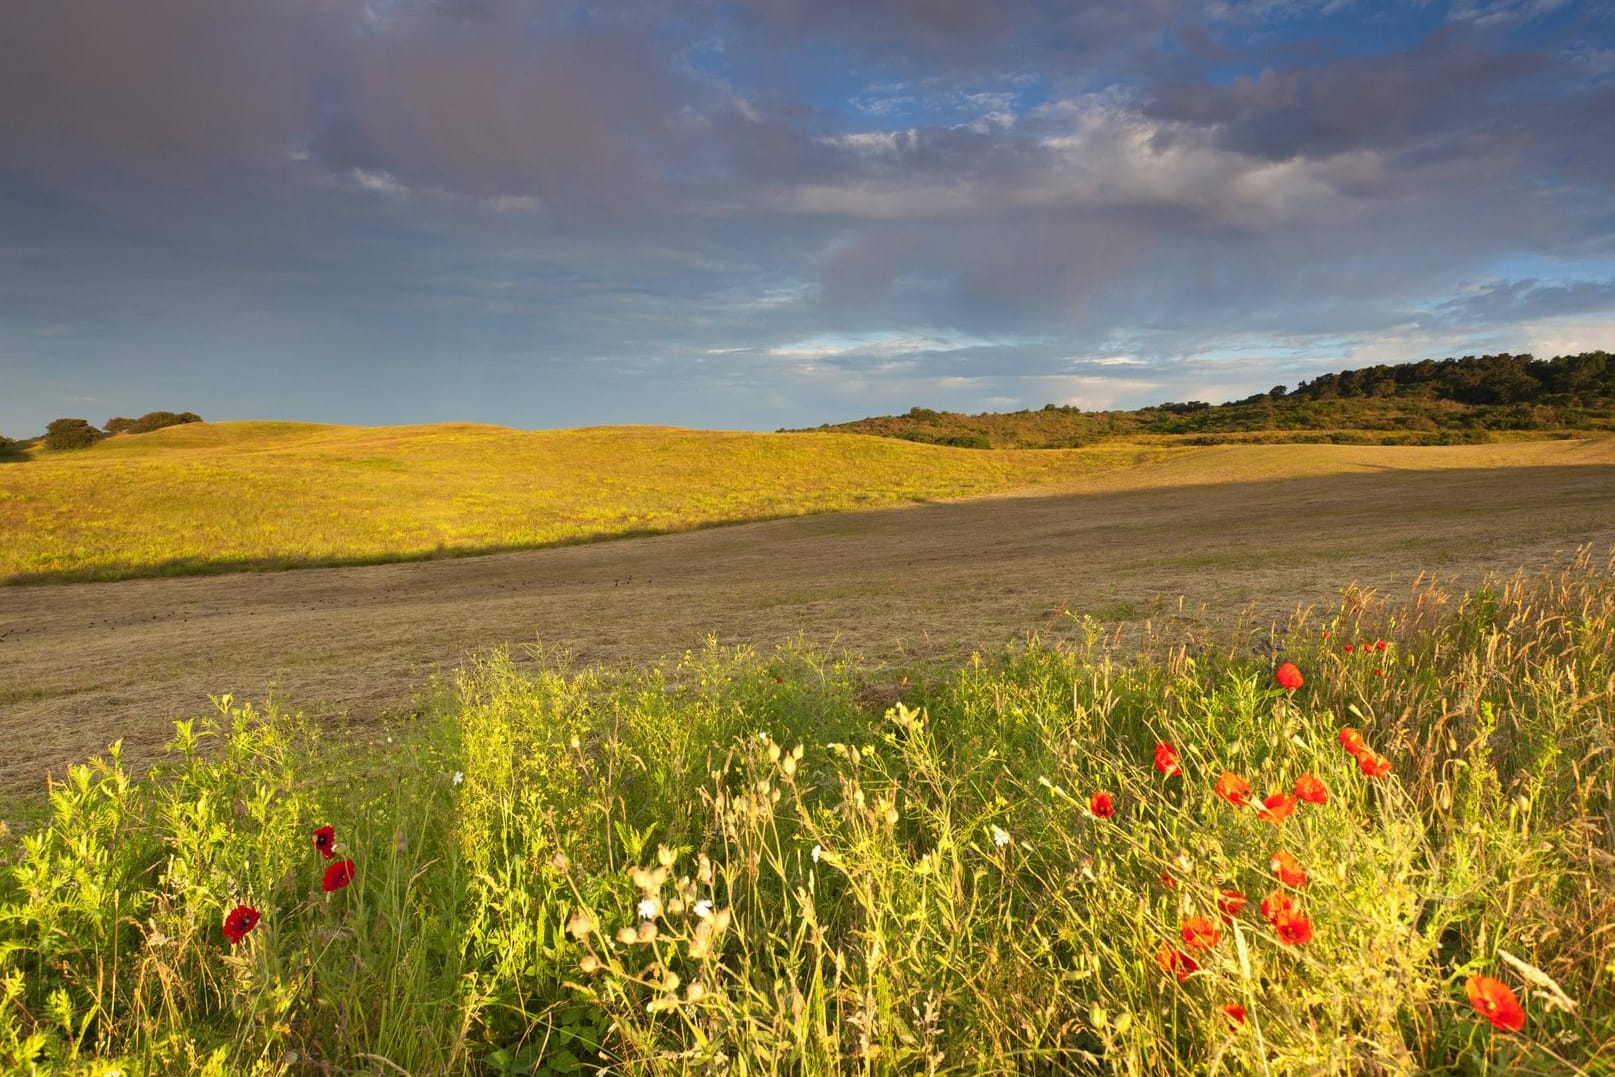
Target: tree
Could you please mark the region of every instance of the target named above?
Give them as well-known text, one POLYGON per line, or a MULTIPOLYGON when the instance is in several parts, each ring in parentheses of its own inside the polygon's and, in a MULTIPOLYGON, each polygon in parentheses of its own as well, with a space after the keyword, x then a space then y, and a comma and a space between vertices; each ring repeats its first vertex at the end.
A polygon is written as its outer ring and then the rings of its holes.
POLYGON ((136 419, 113 417, 107 421, 105 428, 106 434, 116 434, 129 433, 134 434, 145 433, 170 426, 204 421, 198 415, 189 411, 178 413, 166 411, 152 411, 136 419))
POLYGON ((85 448, 106 435, 82 418, 60 418, 53 421, 48 425, 44 443, 47 448, 53 450, 63 450, 85 448))

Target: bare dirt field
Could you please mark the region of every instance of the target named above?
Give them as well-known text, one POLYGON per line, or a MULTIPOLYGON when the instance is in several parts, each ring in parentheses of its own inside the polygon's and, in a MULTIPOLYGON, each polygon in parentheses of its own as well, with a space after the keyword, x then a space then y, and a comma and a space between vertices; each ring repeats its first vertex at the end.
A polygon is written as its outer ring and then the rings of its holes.
POLYGON ((1586 543, 1602 558, 1615 544, 1615 453, 1608 442, 1563 450, 1562 463, 1484 467, 1490 457, 1421 450, 1338 447, 1348 472, 1265 479, 1245 464, 1216 483, 1217 469, 1110 477, 1080 491, 792 519, 671 535, 455 560, 287 572, 0 589, 0 788, 19 793, 121 736, 133 760, 151 760, 178 719, 208 712, 210 693, 265 700, 348 723, 369 722, 408 707, 417 689, 476 650, 541 641, 581 664, 639 664, 699 646, 706 637, 765 648, 799 639, 896 666, 1041 633, 1064 636, 1076 628, 1066 611, 1140 620, 1184 607, 1216 616, 1248 607, 1259 618, 1284 619, 1300 605, 1333 611, 1341 590, 1352 582, 1395 596, 1423 569, 1453 588, 1476 584, 1487 574, 1561 563, 1586 543))

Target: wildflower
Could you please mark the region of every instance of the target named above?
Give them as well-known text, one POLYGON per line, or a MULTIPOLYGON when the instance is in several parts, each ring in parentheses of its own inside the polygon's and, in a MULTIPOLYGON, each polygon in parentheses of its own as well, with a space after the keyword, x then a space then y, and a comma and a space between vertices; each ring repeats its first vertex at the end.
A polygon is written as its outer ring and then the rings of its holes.
POLYGON ((1229 1003, 1219 1007, 1219 1012, 1235 1027, 1243 1026, 1246 1021, 1246 1010, 1241 1005, 1229 1003))
POLYGON ((352 859, 345 859, 330 864, 324 873, 322 880, 322 887, 325 892, 332 892, 344 888, 352 881, 356 872, 356 865, 352 859))
POLYGON ((1354 652, 1355 648, 1353 644, 1345 644, 1343 647, 1343 652, 1350 653, 1354 652))
POLYGON ((1488 976, 1478 975, 1468 979, 1465 986, 1467 997, 1473 1007, 1495 1027, 1503 1031, 1516 1032, 1521 1030, 1525 1022, 1525 1014, 1512 989, 1502 982, 1488 976))
POLYGON ((703 898, 698 900, 694 905, 692 910, 695 916, 703 921, 711 918, 713 914, 712 909, 712 902, 708 899, 703 898))
POLYGON ((586 975, 591 975, 598 971, 600 967, 600 962, 597 956, 592 953, 587 953, 580 959, 579 966, 581 972, 586 975))
POLYGON ((1271 795, 1263 800, 1263 806, 1258 812, 1258 817, 1267 822, 1277 827, 1295 811, 1296 799, 1288 794, 1280 792, 1271 795))
POLYGON ((1287 691, 1292 692, 1301 687, 1304 682, 1301 672, 1293 662, 1283 662, 1275 672, 1275 679, 1280 686, 1287 691))
POLYGON ((1003 848, 1009 844, 1010 840, 1010 835, 1006 830, 996 824, 991 827, 991 837, 996 847, 1003 848))
POLYGON ((1307 874, 1294 856, 1286 851, 1279 850, 1273 854, 1270 863, 1271 868, 1283 884, 1297 888, 1305 886, 1307 882, 1307 874))
POLYGON ((1343 727, 1338 734, 1339 743, 1351 756, 1356 757, 1369 750, 1359 730, 1352 727, 1343 727))
POLYGON ((1374 644, 1374 649, 1379 652, 1384 652, 1388 646, 1387 641, 1381 639, 1377 639, 1374 644))
POLYGON ((1206 949, 1215 945, 1220 937, 1220 930, 1211 920, 1201 917, 1194 917, 1184 920, 1181 926, 1181 935, 1186 946, 1192 949, 1206 949))
POLYGON ((334 857, 334 828, 330 825, 323 825, 312 832, 312 843, 323 858, 330 859, 334 857))
POLYGON ((1366 750, 1357 756, 1360 770, 1365 775, 1372 778, 1382 778, 1391 771, 1392 765, 1389 759, 1366 750))
POLYGON ((1156 770, 1165 776, 1182 775, 1182 770, 1178 753, 1176 749, 1171 743, 1160 742, 1155 746, 1154 761, 1154 766, 1156 770))
POLYGON ((1280 916, 1294 912, 1297 908, 1294 901, 1286 892, 1280 891, 1274 893, 1263 899, 1260 905, 1260 910, 1263 918, 1271 924, 1280 916))
POLYGON ((1233 772, 1224 770, 1219 777, 1213 791, 1237 806, 1244 807, 1250 805, 1251 787, 1243 778, 1233 772))
POLYGON ((1270 921, 1280 941, 1289 945, 1300 945, 1309 942, 1313 936, 1313 928, 1309 919, 1297 910, 1292 908, 1278 912, 1270 921))
POLYGON ((247 905, 238 905, 226 915, 223 925, 223 934, 232 945, 240 943, 259 921, 261 917, 257 909, 247 905))
POLYGON ((811 850, 811 858, 814 863, 820 862, 823 851, 821 845, 815 844, 811 850))
POLYGON ((1163 941, 1159 946, 1155 955, 1158 966, 1164 971, 1175 975, 1180 984, 1200 968, 1198 962, 1190 955, 1173 947, 1170 943, 1163 941))
POLYGON ((460 786, 464 780, 464 771, 456 771, 452 777, 452 784, 455 786, 460 786))
POLYGON ((1328 790, 1324 783, 1308 772, 1297 779, 1294 789, 1294 796, 1299 800, 1318 805, 1326 803, 1328 799, 1328 790))
POLYGON ((1178 885, 1176 880, 1169 871, 1163 870, 1160 874, 1159 879, 1164 888, 1171 889, 1176 889, 1178 885))
POLYGON ((1231 921, 1246 906, 1248 899, 1243 893, 1230 889, 1219 889, 1217 900, 1219 912, 1224 920, 1231 921))
POLYGON ((656 898, 647 896, 638 903, 637 910, 641 920, 648 921, 653 919, 659 914, 659 903, 656 898))
POLYGON ((1115 801, 1113 795, 1108 792, 1095 792, 1090 798, 1089 805, 1091 813, 1095 816, 1101 818, 1111 818, 1115 812, 1115 801))

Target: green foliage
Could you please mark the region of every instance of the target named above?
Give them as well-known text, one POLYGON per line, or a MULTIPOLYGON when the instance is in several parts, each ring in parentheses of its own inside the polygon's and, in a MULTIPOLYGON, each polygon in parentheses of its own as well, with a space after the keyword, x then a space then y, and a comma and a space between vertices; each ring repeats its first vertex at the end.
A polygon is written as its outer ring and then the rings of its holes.
POLYGON ((86 420, 77 418, 60 418, 49 422, 44 440, 45 447, 54 451, 78 449, 89 447, 104 436, 103 432, 89 424, 86 420))
POLYGON ((146 433, 171 426, 203 422, 202 417, 192 412, 175 413, 167 411, 152 411, 136 419, 117 417, 109 419, 105 425, 105 432, 110 435, 127 433, 132 434, 146 433))
POLYGON ((1595 1072, 1614 1049, 1615 895, 1615 755, 1615 566, 1583 559, 1562 573, 1500 581, 1458 600, 1430 587, 1398 606, 1349 590, 1336 613, 1190 651, 1166 636, 1129 655, 1110 653, 1098 621, 1076 646, 1027 645, 914 679, 908 698, 883 713, 862 705, 865 671, 804 652, 706 648, 663 668, 613 673, 489 656, 461 672, 452 697, 365 745, 332 743, 295 718, 221 701, 211 721, 180 724, 170 764, 136 779, 113 752, 52 788, 48 816, 0 842, 0 1068, 8 1072, 568 1074, 1034 1072, 1595 1072), (1315 930, 1310 942, 1286 944, 1258 912, 1275 848, 1298 857, 1311 879, 1293 890, 1315 930), (1277 826, 1213 794, 1221 770, 1246 776, 1259 797, 1314 774, 1331 794, 1277 826), (1479 972, 1511 984, 1528 1014, 1521 1033, 1494 1031, 1464 1000, 1464 981, 1479 972), (1220 936, 1181 982, 1159 964, 1194 915, 1218 924, 1220 936), (309 832, 328 823, 359 870, 352 886, 327 895, 309 832), (1366 777, 1336 739, 1349 724, 1393 762, 1385 778, 1366 777), (263 920, 235 947, 219 928, 237 902, 256 906, 263 920), (1177 746, 1184 773, 1166 777, 1151 765, 1157 741, 1177 746), (1300 665, 1307 683, 1290 695, 1272 680, 1280 659, 1300 665), (1226 887, 1250 896, 1244 911, 1219 921, 1216 897, 1226 887), (1114 794, 1115 816, 1094 815, 1091 794, 1114 794), (1233 1003, 1248 1014, 1236 1027, 1219 1011, 1233 1003))
POLYGON ((1200 443, 1254 440, 1334 440, 1363 443, 1442 444, 1486 440, 1493 433, 1528 431, 1615 431, 1615 360, 1602 351, 1542 360, 1507 354, 1370 367, 1326 374, 1289 390, 1281 385, 1239 401, 1213 405, 1203 401, 1171 402, 1132 411, 1082 413, 1079 409, 1048 406, 1036 411, 967 415, 915 407, 904 415, 870 418, 818 429, 872 434, 920 442, 978 448, 1062 448, 1113 438, 1175 435, 1200 443))
POLYGON ((14 439, 0 435, 0 462, 19 460, 23 458, 23 445, 14 439))

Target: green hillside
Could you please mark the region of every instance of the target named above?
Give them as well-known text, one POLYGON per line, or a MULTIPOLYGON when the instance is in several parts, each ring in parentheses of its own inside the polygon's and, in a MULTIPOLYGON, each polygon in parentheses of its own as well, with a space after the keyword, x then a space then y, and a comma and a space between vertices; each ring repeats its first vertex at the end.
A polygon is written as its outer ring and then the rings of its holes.
POLYGON ((1171 402, 1131 411, 1086 412, 1078 408, 1051 404, 1039 410, 968 415, 917 407, 903 415, 875 417, 817 428, 821 431, 867 434, 924 443, 973 448, 1064 448, 1086 446, 1114 438, 1168 437, 1198 444, 1234 441, 1317 441, 1392 444, 1451 444, 1559 434, 1615 431, 1615 357, 1601 351, 1545 360, 1507 354, 1371 367, 1324 375, 1291 389, 1282 385, 1243 400, 1214 405, 1201 401, 1171 402))

